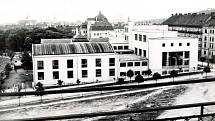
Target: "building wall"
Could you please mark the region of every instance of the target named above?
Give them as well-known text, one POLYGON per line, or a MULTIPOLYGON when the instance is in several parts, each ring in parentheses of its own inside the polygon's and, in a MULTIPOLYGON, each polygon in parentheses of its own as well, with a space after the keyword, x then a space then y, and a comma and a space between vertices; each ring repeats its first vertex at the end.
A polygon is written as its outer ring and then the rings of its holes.
POLYGON ((112 80, 117 77, 117 59, 118 61, 117 56, 115 53, 111 54, 105 53, 101 53, 97 54, 87 54, 59 55, 52 55, 34 56, 33 59, 33 64, 34 80, 35 84, 40 81, 41 82, 45 85, 52 85, 57 83, 58 79, 53 79, 52 71, 59 71, 59 79, 60 79, 66 83, 76 83, 78 78, 82 82, 95 82, 97 79, 101 81, 105 81, 112 80), (59 69, 52 69, 52 60, 58 60, 59 62, 59 69), (40 70, 37 69, 37 61, 44 61, 44 69, 40 70), (82 68, 81 65, 81 59, 87 59, 87 68, 82 68), (67 60, 68 60, 71 59, 73 60, 73 68, 67 68, 67 60), (95 60, 97 58, 101 58, 101 67, 96 67, 95 64, 96 63, 95 60), (109 66, 109 58, 115 58, 115 66, 109 66), (44 72, 44 80, 38 80, 38 72, 44 72), (86 78, 82 78, 82 70, 88 70, 88 77, 86 78), (68 70, 73 70, 73 78, 67 78, 67 71, 70 71, 68 70), (115 76, 109 76, 109 69, 115 69, 115 76), (96 69, 101 69, 101 77, 96 77, 96 69))
MULTIPOLYGON (((189 67, 188 67, 191 72, 194 68, 193 68, 194 66, 196 70, 197 69, 198 55, 198 43, 197 39, 191 38, 172 38, 170 39, 163 39, 149 40, 149 67, 153 72, 157 72, 162 73, 162 71, 167 70, 162 67, 162 52, 169 52, 188 51, 190 52, 189 56, 189 67), (190 46, 187 46, 187 43, 190 43, 190 46), (165 44, 165 47, 162 46, 162 44, 165 44), (183 45, 179 46, 179 44, 180 43, 183 45), (171 43, 173 43, 173 46, 171 46, 171 43)), ((178 69, 177 66, 176 69, 178 69)))
POLYGON ((111 34, 111 31, 107 30, 103 31, 90 31, 90 38, 109 38, 111 34))
POLYGON ((213 56, 214 54, 215 56, 215 27, 203 27, 203 31, 201 32, 203 32, 202 39, 202 50, 201 52, 202 56, 209 57, 213 56))

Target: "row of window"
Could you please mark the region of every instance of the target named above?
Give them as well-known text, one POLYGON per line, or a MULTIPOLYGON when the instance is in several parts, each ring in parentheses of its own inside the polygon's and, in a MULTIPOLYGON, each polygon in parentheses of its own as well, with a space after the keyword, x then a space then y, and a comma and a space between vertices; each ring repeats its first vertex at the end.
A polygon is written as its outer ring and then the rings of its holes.
POLYGON ((94 36, 99 36, 104 35, 108 35, 108 33, 94 33, 94 36))
MULTIPOLYGON (((53 79, 59 79, 59 71, 53 71, 52 75, 53 73, 53 79)), ((38 80, 44 80, 44 72, 38 72, 38 80)), ((82 70, 82 78, 87 78, 88 76, 88 70, 82 70)), ((67 72, 67 78, 73 78, 74 77, 73 72, 72 70, 68 71, 67 72)), ((101 69, 96 69, 96 75, 94 76, 98 77, 101 77, 102 76, 101 69)), ((115 76, 115 69, 109 69, 109 76, 115 76)))
POLYGON ((126 62, 128 63, 124 62, 121 62, 120 65, 120 67, 127 67, 138 66, 142 66, 140 65, 144 66, 147 66, 147 62, 126 62))
POLYGON ((137 40, 141 41, 146 42, 146 35, 136 34, 135 35, 135 40, 137 40))
POLYGON ((114 50, 128 50, 130 48, 127 46, 113 46, 114 50))
MULTIPOLYGON (((214 42, 214 37, 208 37, 210 42, 214 42)), ((205 35, 204 40, 207 41, 207 36, 206 37, 205 35)))
MULTIPOLYGON (((81 59, 81 66, 82 68, 86 68, 88 67, 88 63, 87 59, 81 59)), ((52 63, 52 68, 55 69, 59 69, 59 61, 57 60, 53 60, 52 63)), ((37 61, 37 69, 40 70, 40 69, 44 69, 44 62, 42 61, 37 61)), ((101 67, 101 58, 97 58, 96 60, 95 58, 95 63, 96 67, 101 67)), ((67 60, 67 68, 73 68, 73 60, 71 59, 69 60, 67 60)), ((109 66, 115 66, 115 58, 109 58, 109 66)))
MULTIPOLYGON (((141 75, 139 74, 143 75, 147 75, 146 71, 141 71, 143 72, 139 71, 134 71, 134 75, 141 75)), ((127 73, 125 72, 120 72, 120 76, 127 76, 127 73)))
MULTIPOLYGON (((162 43, 162 47, 165 47, 167 45, 164 43, 162 43)), ((182 43, 178 43, 178 46, 182 46, 182 43)), ((172 48, 174 45, 174 43, 169 44, 171 45, 172 48)), ((190 46, 190 43, 187 43, 187 46, 190 46)))
POLYGON ((205 29, 205 33, 209 33, 214 34, 215 32, 215 30, 209 30, 205 29))
POLYGON ((134 53, 137 55, 141 56, 146 57, 146 50, 139 49, 135 47, 135 49, 134 53))

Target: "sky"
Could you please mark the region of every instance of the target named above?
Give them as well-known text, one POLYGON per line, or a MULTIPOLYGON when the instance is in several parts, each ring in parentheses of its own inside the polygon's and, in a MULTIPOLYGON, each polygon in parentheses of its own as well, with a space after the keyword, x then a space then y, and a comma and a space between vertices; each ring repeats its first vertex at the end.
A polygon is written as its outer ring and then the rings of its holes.
POLYGON ((10 23, 14 23, 20 20, 26 19, 26 18, 30 19, 34 19, 38 21, 62 21, 75 22, 78 20, 84 21, 88 17, 95 17, 100 10, 110 21, 126 20, 128 17, 132 20, 141 20, 162 18, 166 18, 170 17, 174 13, 186 13, 198 11, 210 8, 215 8, 215 0, 0 0, 0 24, 10 23))

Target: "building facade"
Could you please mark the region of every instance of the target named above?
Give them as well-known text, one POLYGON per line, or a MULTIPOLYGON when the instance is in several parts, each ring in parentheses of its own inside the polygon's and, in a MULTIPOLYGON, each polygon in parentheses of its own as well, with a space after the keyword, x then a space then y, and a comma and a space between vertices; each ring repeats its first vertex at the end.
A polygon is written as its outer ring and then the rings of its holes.
POLYGON ((79 80, 86 83, 92 82, 96 82, 98 80, 103 81, 112 80, 117 77, 117 62, 118 58, 110 44, 106 42, 99 43, 85 42, 74 42, 70 44, 33 44, 33 65, 34 83, 40 82, 46 85, 50 85, 57 84, 57 80, 63 80, 67 84, 75 83, 79 80))
POLYGON ((177 14, 173 15, 165 21, 163 23, 164 25, 168 25, 170 31, 178 31, 179 35, 179 36, 188 37, 198 38, 198 57, 205 56, 205 57, 212 56, 211 54, 215 53, 213 52, 209 52, 214 50, 210 48, 211 43, 209 38, 208 40, 207 38, 211 35, 207 36, 208 33, 205 33, 205 28, 209 27, 209 25, 213 28, 215 24, 215 13, 213 12, 209 13, 211 14, 199 13, 193 13, 181 14, 177 14), (205 39, 205 36, 207 35, 206 41, 205 39))

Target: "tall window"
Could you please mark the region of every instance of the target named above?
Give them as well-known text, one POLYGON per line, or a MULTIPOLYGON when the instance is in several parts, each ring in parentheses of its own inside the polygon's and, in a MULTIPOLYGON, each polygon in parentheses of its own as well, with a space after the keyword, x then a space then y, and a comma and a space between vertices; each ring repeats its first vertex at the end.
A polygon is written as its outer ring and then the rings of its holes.
POLYGON ((146 35, 143 35, 143 42, 146 42, 146 35))
POLYGON ((67 71, 67 77, 69 78, 73 78, 73 71, 67 71))
POLYGON ((138 40, 138 36, 139 35, 135 34, 135 40, 138 40))
POLYGON ((171 46, 174 46, 173 42, 172 44, 171 42, 171 46))
POLYGON ((83 59, 81 60, 82 66, 82 68, 86 68, 87 66, 87 59, 83 59))
POLYGON ((101 59, 96 59, 96 67, 101 67, 101 59))
POLYGON ((137 48, 135 48, 135 53, 137 56, 137 48))
POLYGON ((59 65, 58 60, 54 60, 52 61, 53 69, 58 69, 59 67, 59 65))
POLYGON ((139 41, 142 41, 142 36, 143 35, 139 34, 139 41))
POLYGON ((139 55, 142 56, 142 49, 139 49, 139 55))
POLYGON ((44 80, 44 72, 38 72, 38 80, 44 80))
POLYGON ((146 57, 146 50, 143 50, 143 56, 146 57))
POLYGON ((59 72, 57 71, 53 71, 53 79, 59 79, 59 72))
POLYGON ((101 69, 96 69, 96 77, 101 77, 101 69))
POLYGON ((109 66, 115 66, 115 58, 109 58, 109 66))
POLYGON ((73 68, 73 60, 67 60, 67 68, 73 68))
POLYGON ((37 65, 38 71, 40 69, 44 69, 44 66, 43 61, 37 61, 37 65))
POLYGON ((84 78, 88 77, 88 71, 86 70, 82 70, 82 78, 84 78))
POLYGON ((125 62, 121 62, 123 63, 120 63, 120 67, 126 67, 126 63, 125 62))
POLYGON ((189 51, 185 51, 185 58, 189 58, 189 51))
POLYGON ((187 43, 187 46, 190 46, 190 43, 187 43))
POLYGON ((109 76, 115 76, 115 69, 109 69, 109 76))

